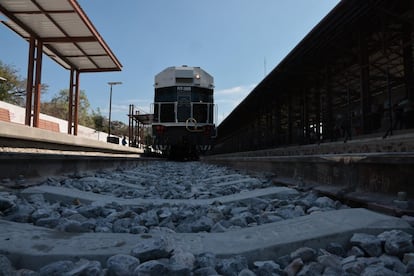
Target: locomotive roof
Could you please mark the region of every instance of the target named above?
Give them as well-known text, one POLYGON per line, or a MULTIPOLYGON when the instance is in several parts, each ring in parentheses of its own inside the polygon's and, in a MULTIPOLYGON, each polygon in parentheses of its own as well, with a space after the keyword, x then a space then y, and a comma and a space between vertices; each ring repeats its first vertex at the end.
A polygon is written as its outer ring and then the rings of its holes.
POLYGON ((172 66, 165 69, 156 75, 155 76, 155 82, 154 87, 157 88, 175 86, 198 86, 206 88, 213 89, 214 87, 214 78, 208 73, 200 67, 196 67, 183 65, 184 66, 172 66))
POLYGON ((212 76, 203 69, 201 67, 191 66, 184 65, 180 66, 172 66, 168 67, 156 75, 156 76, 164 73, 170 71, 178 71, 182 70, 185 71, 189 71, 202 72, 212 78, 213 78, 212 76))

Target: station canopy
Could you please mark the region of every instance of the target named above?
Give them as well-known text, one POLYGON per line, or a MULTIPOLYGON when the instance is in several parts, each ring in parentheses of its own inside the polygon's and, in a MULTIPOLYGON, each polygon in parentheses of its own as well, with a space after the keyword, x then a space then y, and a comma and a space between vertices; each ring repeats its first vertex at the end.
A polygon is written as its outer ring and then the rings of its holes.
POLYGON ((43 52, 66 69, 75 69, 81 72, 91 72, 120 71, 122 66, 79 5, 75 0, 0 0, 0 12, 10 19, 1 22, 7 26, 26 40, 28 40, 32 37, 43 42, 43 52))
POLYGON ((141 114, 137 115, 134 115, 134 116, 137 120, 143 124, 148 125, 153 123, 153 114, 141 114))

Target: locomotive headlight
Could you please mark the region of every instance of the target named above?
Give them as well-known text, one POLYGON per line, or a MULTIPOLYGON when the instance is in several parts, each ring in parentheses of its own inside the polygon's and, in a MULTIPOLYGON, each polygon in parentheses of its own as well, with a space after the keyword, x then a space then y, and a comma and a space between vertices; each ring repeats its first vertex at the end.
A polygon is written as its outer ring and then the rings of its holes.
POLYGON ((196 74, 195 77, 196 79, 200 79, 200 75, 198 74, 196 74))

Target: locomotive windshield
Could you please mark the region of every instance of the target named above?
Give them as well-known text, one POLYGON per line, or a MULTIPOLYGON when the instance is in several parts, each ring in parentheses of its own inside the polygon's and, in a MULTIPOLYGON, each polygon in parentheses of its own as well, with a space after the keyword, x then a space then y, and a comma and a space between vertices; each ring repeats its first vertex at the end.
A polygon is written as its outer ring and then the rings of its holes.
POLYGON ((183 86, 178 86, 176 87, 166 87, 157 89, 155 93, 154 114, 154 120, 160 122, 185 122, 189 118, 193 118, 200 123, 213 123, 213 113, 212 109, 213 105, 213 90, 199 87, 183 86))

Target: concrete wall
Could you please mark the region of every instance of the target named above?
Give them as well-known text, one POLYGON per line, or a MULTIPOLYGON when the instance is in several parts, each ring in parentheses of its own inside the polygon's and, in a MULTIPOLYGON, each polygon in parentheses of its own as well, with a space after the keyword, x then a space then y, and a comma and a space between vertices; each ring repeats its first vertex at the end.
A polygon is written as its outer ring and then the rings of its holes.
POLYGON ((228 166, 240 169, 265 172, 274 174, 276 178, 288 179, 294 183, 302 183, 333 188, 341 193, 345 191, 350 192, 375 192, 394 196, 401 191, 407 192, 409 198, 414 199, 414 187, 411 182, 414 177, 414 133, 410 132, 405 134, 394 135, 384 139, 376 137, 349 141, 347 143, 337 142, 280 148, 257 151, 205 156, 202 160, 206 162, 228 166))
MULTIPOLYGON (((10 118, 11 122, 21 124, 25 124, 25 108, 8 103, 0 101, 0 107, 9 110, 10 114, 10 118)), ((107 134, 106 132, 100 132, 88 127, 83 126, 79 125, 78 128, 78 136, 95 140, 106 142, 107 134)), ((39 118, 41 119, 57 123, 59 124, 60 133, 67 133, 68 121, 64 120, 41 113, 39 118)), ((122 139, 120 136, 120 141, 122 139)))

